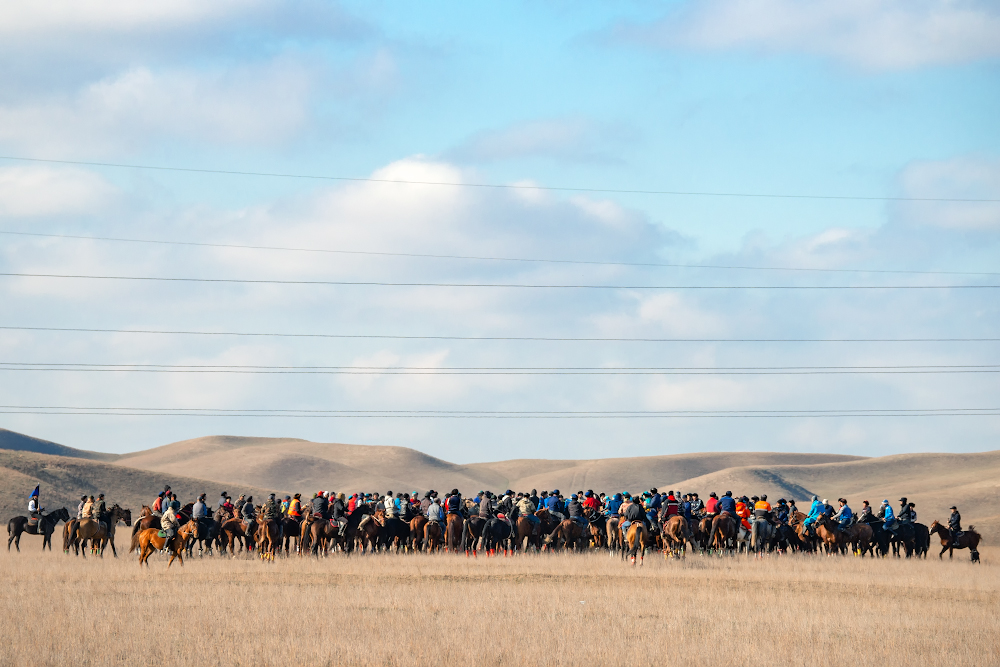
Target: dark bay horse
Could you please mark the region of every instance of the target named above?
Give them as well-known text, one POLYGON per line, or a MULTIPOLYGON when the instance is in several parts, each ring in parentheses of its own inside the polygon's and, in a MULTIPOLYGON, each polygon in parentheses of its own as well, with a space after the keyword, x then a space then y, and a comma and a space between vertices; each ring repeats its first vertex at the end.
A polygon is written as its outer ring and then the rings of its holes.
POLYGON ((483 549, 488 556, 497 555, 499 548, 502 548, 505 556, 509 555, 512 545, 512 538, 514 534, 514 529, 508 522, 495 517, 488 520, 482 530, 483 549))
POLYGON ((63 507, 41 517, 35 527, 29 526, 29 518, 25 516, 15 516, 8 523, 8 550, 9 552, 12 541, 19 553, 19 541, 23 532, 31 535, 43 535, 42 550, 47 546, 51 552, 51 537, 59 521, 68 521, 70 516, 67 508, 63 507))
POLYGON ((954 538, 953 532, 935 520, 930 527, 929 534, 931 535, 938 534, 943 548, 939 554, 939 559, 943 558, 944 551, 949 551, 949 558, 952 558, 954 549, 962 549, 969 548, 972 562, 979 562, 978 545, 981 539, 981 535, 976 531, 974 525, 970 525, 966 530, 962 532, 957 541, 954 538))

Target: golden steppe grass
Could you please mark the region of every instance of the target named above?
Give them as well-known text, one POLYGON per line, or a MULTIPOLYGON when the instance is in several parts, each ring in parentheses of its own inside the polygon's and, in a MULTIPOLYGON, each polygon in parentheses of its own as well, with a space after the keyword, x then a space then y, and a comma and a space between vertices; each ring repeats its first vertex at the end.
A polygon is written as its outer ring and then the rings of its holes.
POLYGON ((196 558, 167 569, 164 557, 154 555, 150 569, 140 569, 135 555, 84 560, 58 552, 39 554, 40 539, 25 536, 20 554, 0 552, 3 639, 0 648, 1 665, 387 665, 970 665, 998 664, 1000 652, 1000 571, 993 561, 1000 553, 986 548, 980 565, 971 564, 965 551, 950 561, 793 556, 762 559, 689 556, 681 562, 650 554, 642 567, 632 567, 603 553, 526 555, 513 558, 472 559, 448 554, 332 557, 321 560, 294 557, 267 564, 252 559, 196 558))

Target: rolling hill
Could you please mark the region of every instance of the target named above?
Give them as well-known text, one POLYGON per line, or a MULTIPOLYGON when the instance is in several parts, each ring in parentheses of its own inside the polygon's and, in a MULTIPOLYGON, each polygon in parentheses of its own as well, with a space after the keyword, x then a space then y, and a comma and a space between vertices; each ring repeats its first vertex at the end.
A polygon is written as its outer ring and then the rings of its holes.
POLYGON ((223 488, 233 493, 300 492, 307 498, 319 489, 351 492, 448 490, 455 486, 468 495, 481 489, 526 491, 559 488, 565 493, 589 489, 600 491, 671 489, 681 492, 696 491, 706 498, 709 492, 767 493, 772 501, 780 497, 795 498, 803 509, 813 493, 834 501, 844 495, 856 509, 865 498, 875 506, 885 497, 896 505, 903 494, 916 504, 921 522, 945 518, 952 503, 961 507, 966 524, 977 523, 988 539, 1000 539, 1000 451, 971 454, 913 454, 874 458, 821 454, 728 452, 585 460, 516 460, 458 465, 408 448, 313 442, 299 439, 207 436, 119 456, 82 451, 2 430, 0 440, 0 512, 22 514, 26 496, 35 483, 42 482, 47 507, 75 506, 80 493, 103 490, 111 500, 135 507, 151 501, 167 482, 186 500, 204 490, 213 500, 223 488))

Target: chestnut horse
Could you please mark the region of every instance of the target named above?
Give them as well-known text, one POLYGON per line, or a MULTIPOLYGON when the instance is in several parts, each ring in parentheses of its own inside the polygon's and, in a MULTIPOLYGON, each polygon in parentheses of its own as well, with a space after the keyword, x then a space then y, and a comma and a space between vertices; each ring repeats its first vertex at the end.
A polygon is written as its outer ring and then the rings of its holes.
POLYGON ((418 515, 409 521, 409 545, 412 551, 420 551, 424 538, 425 526, 428 521, 427 517, 423 515, 418 515))
POLYGON ((432 522, 429 521, 424 524, 423 545, 424 551, 432 552, 440 549, 443 541, 443 532, 439 522, 436 521, 432 522))
POLYGON ((662 533, 665 552, 671 556, 676 557, 683 557, 685 549, 685 544, 693 539, 693 534, 685 517, 678 515, 674 515, 667 520, 663 525, 662 533))
POLYGON ((144 562, 148 568, 148 558, 154 551, 162 549, 166 546, 172 552, 168 565, 168 569, 176 557, 183 567, 183 558, 182 554, 189 538, 197 539, 199 532, 198 521, 190 521, 179 528, 167 545, 167 538, 159 536, 160 528, 151 528, 144 530, 139 534, 140 556, 139 562, 140 567, 144 562))
POLYGON ((259 546, 259 555, 261 559, 273 562, 277 552, 281 546, 281 525, 276 519, 264 519, 262 514, 258 512, 257 524, 258 524, 255 536, 256 541, 259 546))
MULTIPOLYGON (((449 513, 446 518, 445 539, 445 552, 451 551, 457 553, 462 548, 465 535, 467 531, 463 517, 459 514, 449 513)), ((468 556, 468 547, 466 543, 466 552, 468 556)))
MULTIPOLYGON (((635 566, 637 553, 638 554, 640 567, 642 565, 647 548, 652 545, 652 539, 643 521, 634 521, 629 525, 626 532, 625 541, 628 556, 631 560, 631 564, 635 566)), ((627 555, 623 550, 623 561, 627 555)))
POLYGON ((971 559, 974 562, 979 562, 978 551, 978 545, 981 539, 981 535, 975 531, 975 526, 971 525, 960 535, 957 541, 954 539, 953 532, 935 520, 932 524, 929 533, 931 535, 938 534, 943 548, 939 554, 939 559, 942 559, 945 551, 949 551, 949 558, 952 558, 954 549, 962 549, 966 548, 970 549, 971 559))
POLYGON ((554 550, 564 546, 568 549, 571 545, 577 550, 582 550, 586 545, 586 537, 582 528, 577 522, 571 519, 565 519, 548 535, 544 538, 543 550, 547 548, 554 550))

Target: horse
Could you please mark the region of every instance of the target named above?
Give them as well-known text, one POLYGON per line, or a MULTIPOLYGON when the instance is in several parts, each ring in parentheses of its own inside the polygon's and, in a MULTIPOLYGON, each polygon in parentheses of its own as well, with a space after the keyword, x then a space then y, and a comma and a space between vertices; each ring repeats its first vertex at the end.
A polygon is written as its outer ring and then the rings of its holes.
POLYGON ((853 553, 862 557, 867 553, 872 553, 873 529, 868 523, 856 523, 849 527, 849 540, 851 544, 853 553))
POLYGON ((255 535, 255 539, 259 547, 259 555, 261 559, 273 562, 275 558, 277 550, 280 549, 281 541, 281 527, 279 521, 274 519, 265 519, 262 513, 258 513, 257 524, 257 529, 255 535))
POLYGON ((424 536, 424 529, 425 525, 428 521, 427 517, 423 515, 418 515, 409 521, 409 540, 408 544, 413 551, 417 551, 421 550, 424 536))
POLYGON ((487 520, 482 530, 482 535, 483 549, 488 556, 497 555, 498 549, 501 545, 505 556, 509 555, 512 547, 512 540, 514 533, 514 529, 509 522, 496 517, 487 520))
POLYGON ((339 524, 332 522, 321 517, 318 518, 314 516, 311 521, 307 524, 305 533, 307 538, 304 542, 308 543, 308 547, 306 547, 313 556, 319 556, 321 552, 325 555, 330 545, 330 541, 336 541, 339 536, 340 528, 339 524))
POLYGON ((607 517, 600 512, 596 511, 584 512, 589 524, 589 532, 588 537, 590 541, 595 548, 599 548, 605 546, 607 539, 607 517))
MULTIPOLYGON (((479 549, 483 531, 487 520, 483 518, 477 513, 470 516, 462 522, 461 548, 465 551, 467 558, 471 552, 472 557, 476 557, 479 549)), ((446 524, 446 536, 448 527, 446 524)))
POLYGON ((846 547, 849 542, 849 536, 846 532, 841 530, 830 518, 825 515, 821 515, 816 522, 816 534, 822 542, 825 549, 828 555, 833 555, 833 553, 842 553, 846 551, 846 547))
POLYGON ((607 535, 607 544, 609 552, 613 555, 622 548, 623 542, 621 532, 619 528, 620 521, 620 517, 616 516, 607 517, 606 529, 607 535))
MULTIPOLYGON (((131 523, 131 512, 123 509, 116 503, 107 513, 106 520, 97 522, 98 527, 95 532, 90 532, 87 537, 73 537, 79 534, 79 525, 72 533, 70 537, 71 542, 78 547, 84 545, 83 554, 86 558, 86 546, 85 541, 89 539, 91 543, 91 554, 103 557, 104 548, 110 543, 115 557, 118 558, 114 541, 115 529, 119 521, 124 521, 129 527, 131 523)), ((83 521, 79 524, 86 526, 89 522, 83 521)))
POLYGON ((543 550, 547 548, 552 550, 556 550, 562 546, 569 548, 571 544, 576 550, 581 550, 585 545, 586 540, 583 529, 577 522, 572 519, 565 519, 548 535, 544 538, 543 550))
POLYGON ((707 550, 711 548, 712 524, 714 516, 705 516, 696 522, 693 531, 693 537, 696 543, 700 544, 701 550, 707 550))
POLYGON ((732 549, 729 545, 730 540, 734 541, 737 537, 737 528, 739 525, 739 520, 731 515, 727 512, 723 512, 712 519, 710 537, 710 542, 714 550, 721 554, 726 550, 732 549))
POLYGON ((362 527, 361 523, 363 518, 371 515, 372 511, 370 506, 366 504, 359 504, 354 511, 347 516, 347 524, 339 539, 343 550, 347 553, 351 553, 357 543, 364 550, 366 542, 373 550, 377 539, 378 527, 371 519, 362 527))
POLYGON ((446 517, 446 522, 444 544, 445 552, 451 551, 456 553, 464 546, 467 556, 469 551, 467 540, 468 529, 462 516, 456 513, 448 513, 446 517))
POLYGON ((943 555, 945 551, 949 551, 949 558, 952 559, 954 549, 960 549, 969 548, 972 562, 979 562, 978 545, 981 539, 981 535, 975 531, 975 525, 970 525, 967 530, 960 533, 958 539, 954 539, 952 531, 935 520, 933 522, 929 531, 929 535, 938 534, 943 548, 939 554, 939 559, 943 559, 943 555))
POLYGON ((928 527, 920 523, 914 523, 914 556, 926 558, 930 545, 930 536, 928 527))
POLYGON ((443 531, 439 522, 435 521, 433 522, 429 521, 424 524, 423 545, 424 551, 431 552, 439 550, 443 542, 443 531))
POLYGON ((299 552, 301 539, 300 522, 302 520, 288 515, 284 515, 279 519, 282 535, 282 546, 286 555, 290 555, 293 540, 296 552, 299 552))
POLYGON ((686 543, 692 539, 693 534, 685 517, 678 515, 674 515, 667 519, 662 528, 662 536, 665 553, 673 557, 683 557, 686 543))
POLYGON ((8 523, 8 550, 9 552, 12 541, 19 553, 19 541, 23 532, 32 535, 43 535, 42 550, 47 546, 51 552, 51 537, 59 521, 68 521, 70 516, 67 508, 63 507, 39 518, 37 525, 33 527, 29 525, 29 518, 24 516, 13 517, 8 523))
POLYGON ((771 523, 766 518, 758 517, 753 522, 751 528, 751 541, 750 545, 752 550, 756 556, 761 556, 766 551, 770 551, 773 547, 772 541, 775 531, 771 523))
POLYGON ((189 538, 197 538, 199 534, 199 526, 197 521, 189 521, 179 528, 167 545, 167 538, 159 536, 160 529, 151 528, 143 531, 139 534, 140 555, 139 561, 140 567, 144 562, 148 568, 148 557, 155 551, 168 547, 171 552, 171 556, 168 565, 168 569, 176 557, 183 567, 183 558, 182 554, 189 538))
MULTIPOLYGON (((644 555, 651 542, 650 536, 643 521, 634 521, 629 525, 626 532, 625 541, 628 555, 632 565, 635 565, 638 552, 640 567, 644 560, 644 555)), ((623 551, 622 557, 624 561, 627 552, 623 551)))

